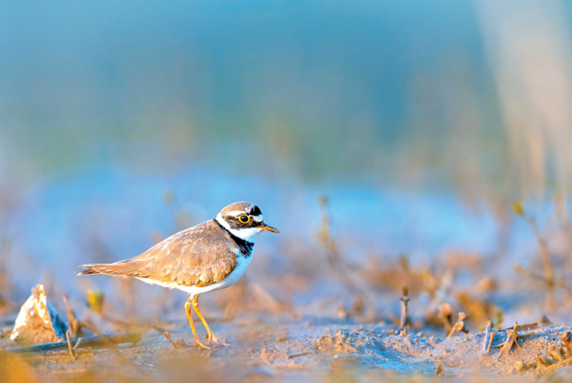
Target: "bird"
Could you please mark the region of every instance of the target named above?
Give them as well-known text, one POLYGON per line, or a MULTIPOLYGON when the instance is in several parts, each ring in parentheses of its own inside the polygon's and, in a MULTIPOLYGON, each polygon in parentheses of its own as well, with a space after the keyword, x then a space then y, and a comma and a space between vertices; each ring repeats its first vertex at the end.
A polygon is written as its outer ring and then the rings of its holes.
POLYGON ((81 276, 102 274, 107 275, 132 277, 152 285, 157 285, 171 289, 178 289, 190 295, 184 307, 193 334, 195 345, 205 348, 210 348, 199 340, 192 318, 191 307, 193 308, 207 331, 207 342, 221 344, 208 325, 200 310, 198 303, 199 295, 228 287, 236 283, 252 261, 255 239, 258 234, 264 231, 279 233, 277 229, 266 224, 260 208, 252 203, 241 201, 225 206, 215 218, 178 232, 163 240, 136 257, 107 264, 83 264, 83 270, 75 274, 81 276))

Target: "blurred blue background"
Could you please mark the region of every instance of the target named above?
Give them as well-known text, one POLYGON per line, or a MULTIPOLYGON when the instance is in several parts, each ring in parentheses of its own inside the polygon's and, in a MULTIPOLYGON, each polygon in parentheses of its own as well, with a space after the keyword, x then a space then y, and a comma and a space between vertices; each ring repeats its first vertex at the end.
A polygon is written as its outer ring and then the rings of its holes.
POLYGON ((150 172, 177 172, 199 164, 226 171, 270 175, 280 169, 306 176, 305 180, 314 183, 334 175, 370 181, 372 171, 380 181, 393 174, 401 146, 415 139, 422 125, 432 132, 422 133, 439 145, 446 131, 444 116, 457 96, 451 87, 474 93, 475 103, 487 110, 487 125, 491 134, 498 134, 499 116, 494 104, 494 85, 488 69, 474 6, 471 2, 425 2, 412 7, 401 2, 379 2, 294 1, 180 2, 166 4, 155 2, 44 3, 5 5, 0 17, 2 57, 0 76, 3 96, 1 103, 4 150, 26 153, 24 167, 26 173, 76 171, 80 169, 122 166, 150 172))
MULTIPOLYGON (((569 5, 562 1, 508 3, 464 1, 403 2, 397 1, 183 1, 15 2, 3 4, 0 19, 0 236, 13 243, 11 266, 24 287, 51 272, 60 283, 75 283, 71 276, 80 263, 125 259, 146 250, 154 241, 188 226, 213 217, 224 205, 244 198, 260 205, 268 222, 280 228, 284 235, 258 240, 263 251, 277 258, 288 254, 287 240, 294 239, 311 244, 321 221, 316 196, 329 195, 336 233, 350 256, 372 253, 394 257, 403 251, 425 259, 451 248, 494 254, 511 221, 510 208, 512 200, 533 201, 540 217, 550 217, 550 196, 569 192, 572 163, 571 97, 569 5)), ((535 238, 517 242, 527 249, 535 238)))

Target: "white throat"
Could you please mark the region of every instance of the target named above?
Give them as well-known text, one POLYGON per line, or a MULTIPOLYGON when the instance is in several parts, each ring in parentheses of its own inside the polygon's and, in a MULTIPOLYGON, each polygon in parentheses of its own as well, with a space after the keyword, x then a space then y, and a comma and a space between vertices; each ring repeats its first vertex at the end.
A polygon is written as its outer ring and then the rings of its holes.
POLYGON ((219 213, 216 218, 216 221, 227 230, 235 236, 241 239, 250 243, 254 244, 256 235, 260 232, 260 228, 252 228, 232 229, 229 225, 219 213))

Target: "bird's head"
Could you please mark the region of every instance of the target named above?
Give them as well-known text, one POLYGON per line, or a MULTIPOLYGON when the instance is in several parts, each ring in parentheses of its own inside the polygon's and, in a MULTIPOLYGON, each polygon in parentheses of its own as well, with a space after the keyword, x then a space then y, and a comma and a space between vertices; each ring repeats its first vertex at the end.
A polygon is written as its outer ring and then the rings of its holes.
POLYGON ((268 231, 276 233, 280 233, 277 229, 264 223, 264 218, 259 207, 249 202, 236 202, 223 208, 217 215, 216 220, 218 223, 235 236, 251 243, 254 243, 254 239, 257 234, 263 231, 268 231))

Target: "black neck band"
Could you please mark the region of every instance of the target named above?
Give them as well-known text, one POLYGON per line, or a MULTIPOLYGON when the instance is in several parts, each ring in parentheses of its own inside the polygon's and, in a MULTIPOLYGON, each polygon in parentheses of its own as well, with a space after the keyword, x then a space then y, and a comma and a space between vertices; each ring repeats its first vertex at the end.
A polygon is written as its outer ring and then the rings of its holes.
POLYGON ((225 227, 216 219, 215 218, 215 222, 224 230, 229 233, 232 239, 239 248, 241 252, 242 255, 246 258, 250 257, 252 253, 252 250, 254 246, 254 243, 250 242, 247 241, 238 237, 225 227))

